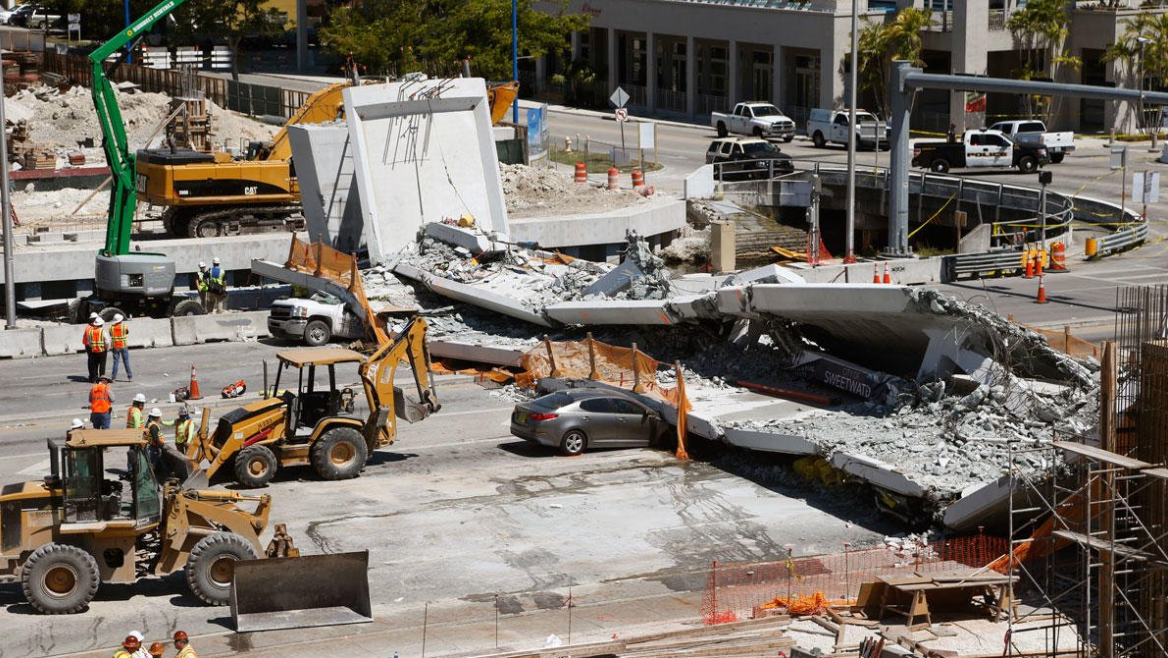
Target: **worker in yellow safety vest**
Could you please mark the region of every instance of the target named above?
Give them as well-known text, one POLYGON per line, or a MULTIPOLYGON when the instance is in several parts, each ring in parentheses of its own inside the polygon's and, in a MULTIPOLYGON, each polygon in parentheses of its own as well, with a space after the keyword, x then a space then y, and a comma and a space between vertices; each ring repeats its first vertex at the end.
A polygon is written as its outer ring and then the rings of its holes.
POLYGON ((90 321, 83 334, 83 345, 87 351, 89 383, 97 383, 98 377, 104 375, 108 356, 108 348, 102 318, 95 316, 90 321))
POLYGON ((149 412, 146 424, 143 429, 143 438, 147 444, 146 448, 147 458, 159 481, 165 479, 164 475, 170 471, 163 460, 164 440, 161 416, 161 411, 156 407, 149 412))
POLYGON ((205 278, 207 282, 208 290, 207 298, 211 308, 207 311, 217 314, 224 313, 227 294, 226 287, 226 279, 225 272, 220 266, 220 261, 218 257, 213 257, 212 266, 209 273, 205 278))
MULTIPOLYGON (((134 429, 143 428, 145 423, 144 412, 144 406, 146 402, 145 394, 139 393, 132 398, 132 403, 127 412, 125 426, 128 429, 134 429)), ((133 469, 133 461, 132 452, 127 452, 127 474, 131 473, 133 469)))
POLYGON ((140 642, 135 636, 131 635, 125 638, 121 647, 113 653, 113 658, 132 658, 133 654, 141 647, 140 642))
POLYGON ((197 654, 190 645, 188 635, 184 631, 180 630, 175 632, 173 638, 175 648, 179 651, 174 658, 197 658, 197 654))
POLYGON ((191 417, 192 413, 190 408, 185 405, 178 411, 178 417, 171 423, 175 428, 175 447, 182 454, 186 454, 191 441, 195 435, 195 427, 194 422, 191 417))

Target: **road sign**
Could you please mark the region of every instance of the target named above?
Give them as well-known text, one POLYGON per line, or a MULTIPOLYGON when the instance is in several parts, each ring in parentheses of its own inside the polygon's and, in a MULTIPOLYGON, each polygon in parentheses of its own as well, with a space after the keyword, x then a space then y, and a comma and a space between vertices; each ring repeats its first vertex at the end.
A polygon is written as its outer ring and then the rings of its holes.
POLYGON ((630 99, 629 94, 619 87, 618 87, 610 97, 610 103, 617 108, 623 108, 630 99))
POLYGON ((654 148, 655 142, 656 127, 654 123, 649 122, 639 123, 639 147, 641 150, 654 148))
POLYGON ((1160 172, 1153 172, 1143 171, 1141 172, 1136 172, 1133 177, 1133 200, 1145 204, 1159 202, 1160 172))
POLYGON ((629 117, 627 109, 622 107, 615 110, 615 117, 616 121, 620 122, 624 122, 628 121, 629 117))
POLYGON ((1110 169, 1115 170, 1126 168, 1127 163, 1127 145, 1113 145, 1111 148, 1110 169))

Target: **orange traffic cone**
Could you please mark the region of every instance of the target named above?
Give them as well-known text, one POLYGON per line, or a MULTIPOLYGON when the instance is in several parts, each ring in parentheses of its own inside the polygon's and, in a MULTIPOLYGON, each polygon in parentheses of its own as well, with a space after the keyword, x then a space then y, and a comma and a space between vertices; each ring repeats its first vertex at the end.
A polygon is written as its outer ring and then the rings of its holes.
POLYGON ((1032 251, 1028 250, 1023 253, 1023 260, 1025 272, 1023 278, 1030 279, 1034 277, 1034 260, 1032 256, 1032 251))
POLYGON ((1044 278, 1040 274, 1039 279, 1039 286, 1037 296, 1035 303, 1042 304, 1046 304, 1048 302, 1044 285, 1044 278))
POLYGON ((881 281, 879 273, 879 268, 878 264, 874 264, 874 269, 873 284, 880 284, 881 281))
POLYGON ((1043 250, 1035 251, 1036 256, 1035 261, 1035 275, 1041 279, 1043 275, 1043 264, 1045 253, 1043 250))
POLYGON ((195 364, 192 364, 191 369, 191 375, 189 387, 189 400, 198 400, 202 398, 197 379, 195 364))
POLYGON ((884 270, 883 279, 882 284, 890 284, 892 283, 887 263, 885 263, 884 270))

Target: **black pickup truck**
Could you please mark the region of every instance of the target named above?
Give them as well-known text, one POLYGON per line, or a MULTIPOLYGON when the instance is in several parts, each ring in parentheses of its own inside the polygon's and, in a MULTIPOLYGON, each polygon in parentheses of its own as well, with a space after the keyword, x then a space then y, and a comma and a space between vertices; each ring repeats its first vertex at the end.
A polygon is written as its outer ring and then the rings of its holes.
POLYGON ((938 173, 948 172, 952 168, 999 168, 1016 167, 1024 173, 1031 173, 1052 162, 1046 148, 1020 145, 1014 143, 1000 131, 981 129, 966 132, 960 141, 950 142, 923 142, 914 145, 912 166, 925 168, 938 173))
POLYGON ((724 180, 764 179, 774 175, 779 175, 794 172, 794 167, 790 156, 781 152, 778 147, 764 139, 755 137, 738 137, 734 138, 720 138, 713 141, 706 153, 706 164, 715 164, 715 177, 724 180))

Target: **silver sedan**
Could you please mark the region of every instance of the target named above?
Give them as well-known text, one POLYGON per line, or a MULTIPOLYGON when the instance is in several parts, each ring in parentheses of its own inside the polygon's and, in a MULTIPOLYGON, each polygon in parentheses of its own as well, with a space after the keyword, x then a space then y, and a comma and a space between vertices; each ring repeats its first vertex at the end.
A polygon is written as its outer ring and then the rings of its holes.
POLYGON ((623 447, 642 447, 655 445, 670 427, 658 413, 623 393, 604 389, 574 389, 560 391, 516 405, 511 418, 510 430, 513 435, 541 445, 559 448, 564 455, 577 455, 590 448, 623 447))

